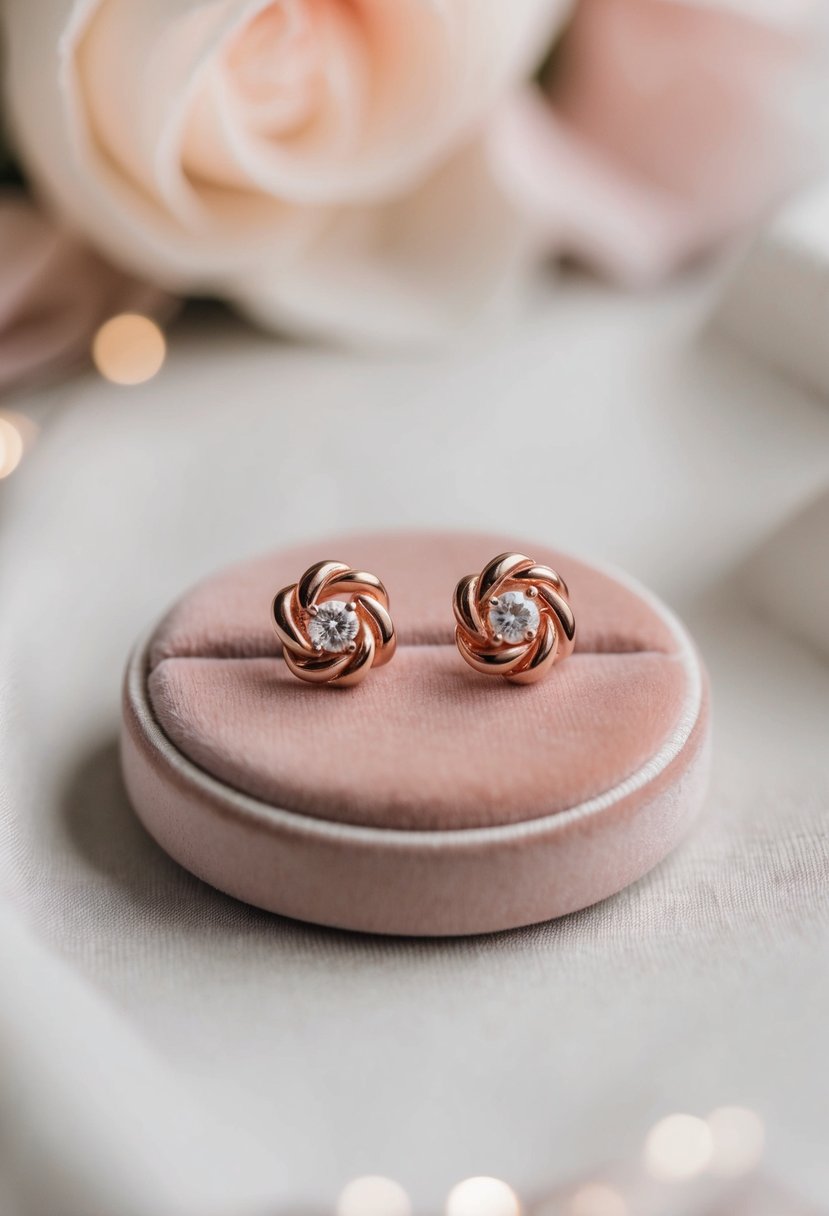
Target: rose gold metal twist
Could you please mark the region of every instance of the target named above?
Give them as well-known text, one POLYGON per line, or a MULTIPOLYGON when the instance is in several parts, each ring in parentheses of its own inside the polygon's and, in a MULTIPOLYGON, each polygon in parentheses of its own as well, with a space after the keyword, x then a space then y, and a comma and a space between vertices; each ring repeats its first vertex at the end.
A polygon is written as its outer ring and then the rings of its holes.
POLYGON ((498 675, 513 683, 530 684, 547 675, 554 664, 572 654, 575 637, 575 619, 568 600, 569 592, 565 581, 552 569, 523 554, 508 552, 493 559, 479 575, 469 575, 459 580, 454 595, 454 611, 457 623, 456 642, 462 657, 475 671, 498 675), (520 641, 507 640, 494 629, 490 617, 491 610, 497 608, 500 596, 507 596, 516 591, 531 601, 538 613, 538 627, 527 629, 520 641))
POLYGON ((353 569, 340 562, 324 560, 308 568, 298 582, 285 587, 275 595, 272 605, 272 621, 283 648, 283 657, 290 671, 300 679, 313 683, 329 683, 341 687, 357 685, 373 666, 381 666, 391 660, 396 648, 396 635, 389 609, 388 595, 382 582, 373 574, 353 569), (339 601, 355 628, 354 635, 335 650, 314 644, 308 628, 323 606, 331 601, 339 601))

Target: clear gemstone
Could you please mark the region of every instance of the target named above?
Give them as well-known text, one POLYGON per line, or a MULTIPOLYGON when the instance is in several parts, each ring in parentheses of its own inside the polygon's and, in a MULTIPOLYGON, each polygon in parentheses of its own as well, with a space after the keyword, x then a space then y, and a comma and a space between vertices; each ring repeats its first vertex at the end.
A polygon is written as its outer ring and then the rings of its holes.
POLYGON ((513 643, 525 640, 528 631, 537 631, 540 619, 539 611, 535 602, 521 591, 511 591, 500 594, 489 608, 489 624, 494 635, 500 635, 506 641, 513 643))
POLYGON ((346 602, 339 600, 331 600, 320 604, 316 613, 308 621, 308 632, 312 645, 316 648, 331 652, 344 652, 357 635, 359 623, 356 613, 348 608, 346 602))

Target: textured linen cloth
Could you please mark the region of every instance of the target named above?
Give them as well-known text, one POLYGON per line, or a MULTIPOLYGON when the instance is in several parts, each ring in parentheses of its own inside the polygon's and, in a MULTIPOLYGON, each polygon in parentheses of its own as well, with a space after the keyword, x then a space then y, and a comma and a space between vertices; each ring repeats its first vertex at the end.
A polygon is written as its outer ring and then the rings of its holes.
POLYGON ((43 425, 39 442, 0 490, 0 695, 2 699, 0 835, 0 1171, 11 1216, 242 1216, 246 1213, 330 1214, 341 1186, 355 1174, 384 1173, 401 1181, 421 1214, 440 1212, 449 1187, 471 1173, 504 1177, 528 1203, 617 1161, 636 1160, 649 1125, 662 1114, 739 1102, 760 1111, 768 1131, 768 1167, 824 1209, 829 1205, 828 1120, 824 1072, 829 934, 826 729, 829 668, 806 647, 756 614, 736 572, 776 525, 829 479, 829 413, 718 340, 699 338, 708 296, 687 286, 651 300, 622 299, 574 284, 539 304, 524 328, 429 359, 360 358, 275 344, 209 312, 180 323, 161 375, 140 389, 118 390, 91 375, 16 402, 43 425), (123 795, 116 750, 121 672, 131 644, 193 580, 232 560, 337 529, 400 525, 504 528, 625 567, 667 598, 694 630, 712 676, 715 712, 714 779, 703 824, 665 864, 614 899, 559 921, 492 937, 448 941, 384 940, 316 929, 253 910, 209 889, 168 860, 140 828, 123 795))

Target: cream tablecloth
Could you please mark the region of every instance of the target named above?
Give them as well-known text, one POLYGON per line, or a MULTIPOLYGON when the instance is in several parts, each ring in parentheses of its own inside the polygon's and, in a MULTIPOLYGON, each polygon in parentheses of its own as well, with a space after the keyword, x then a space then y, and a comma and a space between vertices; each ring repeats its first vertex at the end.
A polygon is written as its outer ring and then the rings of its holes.
POLYGON ((576 283, 542 294, 524 325, 439 355, 367 357, 278 344, 210 311, 186 318, 174 332, 164 372, 142 388, 119 390, 92 374, 18 402, 42 422, 40 441, 0 491, 0 764, 0 947, 0 1167, 12 1216, 242 1216, 246 1213, 329 1213, 342 1183, 358 1173, 388 1173, 408 1189, 420 1214, 440 1211, 448 1187, 467 1174, 497 1174, 528 1198, 638 1152, 644 1132, 661 1113, 740 1101, 760 1111, 768 1129, 768 1167, 829 1209, 829 1114, 825 1070, 829 953, 828 666, 755 613, 742 588, 740 565, 785 515, 829 480, 829 412, 704 331, 709 286, 690 284, 649 300, 622 298, 576 283), (716 716, 714 783, 700 830, 656 872, 600 907, 525 931, 466 941, 388 941, 319 930, 254 911, 206 888, 167 859, 134 821, 119 780, 116 747, 121 669, 131 642, 187 584, 217 565, 287 540, 375 524, 464 526, 520 531, 627 567, 668 599, 694 628, 713 676, 716 716), (493 444, 508 457, 492 469, 493 444))

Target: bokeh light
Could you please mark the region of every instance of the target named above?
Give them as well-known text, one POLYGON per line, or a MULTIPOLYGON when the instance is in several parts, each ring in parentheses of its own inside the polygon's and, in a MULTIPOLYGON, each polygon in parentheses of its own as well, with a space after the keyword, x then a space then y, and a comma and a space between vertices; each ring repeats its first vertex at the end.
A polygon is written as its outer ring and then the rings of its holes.
POLYGON ((667 1116, 658 1122, 651 1130, 646 1139, 644 1151, 645 1167, 654 1179, 669 1182, 686 1180, 696 1176, 705 1170, 711 1160, 713 1151, 713 1139, 711 1130, 707 1122, 693 1115, 678 1113, 667 1116))
POLYGON ((580 1187, 572 1196, 567 1207, 567 1216, 628 1216, 628 1205, 620 1192, 607 1184, 599 1183, 590 1183, 580 1187))
POLYGON ((520 1216, 520 1204, 513 1190, 504 1182, 496 1178, 487 1176, 469 1177, 458 1183, 449 1193, 446 1204, 446 1216, 520 1216))
POLYGON ((0 479, 7 477, 18 468, 26 452, 32 447, 39 433, 39 428, 31 418, 24 414, 7 410, 0 410, 0 479))
POLYGON ((337 1216, 411 1216, 412 1209, 410 1200, 405 1190, 395 1181, 386 1177, 369 1175, 355 1178, 346 1185, 339 1196, 336 1209, 337 1216))
POLYGON ((99 328, 94 337, 92 347, 92 358, 98 370, 107 380, 120 385, 133 386, 147 381, 157 374, 163 364, 166 352, 166 344, 163 332, 157 324, 150 318, 138 313, 124 313, 112 317, 99 328))
POLYGON ((23 457, 24 447, 24 440, 21 428, 15 418, 6 414, 0 414, 0 479, 5 478, 15 471, 23 457))
POLYGON ((765 1139, 764 1125, 759 1115, 749 1109, 739 1106, 723 1106, 713 1111, 706 1120, 712 1136, 712 1152, 710 1166, 712 1172, 722 1177, 735 1178, 749 1173, 756 1168, 762 1157, 765 1139))

